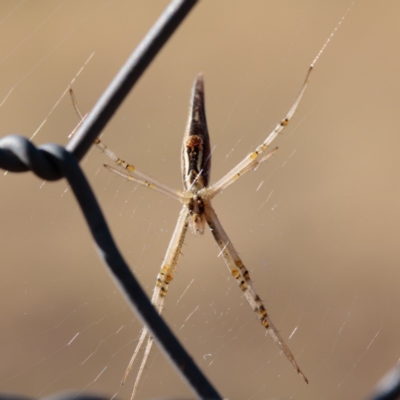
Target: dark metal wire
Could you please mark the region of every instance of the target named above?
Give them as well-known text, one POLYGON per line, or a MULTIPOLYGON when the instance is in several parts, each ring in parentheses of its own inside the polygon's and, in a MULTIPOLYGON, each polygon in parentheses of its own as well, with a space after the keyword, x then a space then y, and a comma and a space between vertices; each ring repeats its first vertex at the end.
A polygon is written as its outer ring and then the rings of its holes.
POLYGON ((386 374, 378 384, 373 394, 368 400, 396 400, 400 399, 400 366, 396 365, 395 367, 386 374))
POLYGON ((55 180, 65 176, 73 191, 89 227, 99 255, 109 269, 120 289, 129 300, 132 307, 143 323, 147 325, 155 339, 198 397, 204 399, 223 399, 203 374, 152 305, 121 255, 112 237, 99 205, 89 184, 74 156, 61 146, 54 144, 45 144, 37 148, 24 137, 16 135, 10 135, 0 140, 0 167, 13 172, 21 172, 31 170, 42 179, 55 180))
MULTIPOLYGON (((71 392, 52 394, 41 399, 44 400, 109 400, 109 397, 104 397, 97 395, 78 394, 71 392)), ((0 400, 35 400, 35 398, 11 393, 0 393, 0 400)))
POLYGON ((98 252, 122 291, 129 300, 134 310, 141 320, 147 325, 155 339, 199 398, 208 399, 223 399, 203 374, 156 311, 120 254, 113 240, 103 215, 89 184, 77 163, 88 150, 143 72, 198 0, 173 0, 119 72, 68 145, 67 150, 60 146, 52 144, 41 145, 37 148, 25 138, 15 135, 8 136, 0 140, 0 167, 13 172, 23 172, 31 170, 41 178, 52 181, 66 177, 78 201, 97 247, 98 252))

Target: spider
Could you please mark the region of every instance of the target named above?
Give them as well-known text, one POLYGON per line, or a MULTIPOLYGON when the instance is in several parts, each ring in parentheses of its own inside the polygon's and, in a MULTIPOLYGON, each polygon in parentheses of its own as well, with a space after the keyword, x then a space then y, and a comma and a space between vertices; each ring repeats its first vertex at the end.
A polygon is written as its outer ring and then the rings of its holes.
MULTIPOLYGON (((207 223, 228 268, 260 322, 298 373, 303 377, 304 381, 308 383, 306 376, 302 372, 289 348, 272 322, 261 299, 256 292, 247 270, 221 224, 211 204, 211 200, 218 194, 247 172, 255 169, 277 151, 277 147, 264 155, 264 152, 281 131, 286 127, 296 110, 306 89, 313 64, 311 64, 298 95, 286 116, 257 148, 249 154, 220 180, 210 186, 211 152, 205 111, 203 74, 198 75, 193 86, 188 120, 181 151, 181 163, 183 190, 175 190, 145 174, 121 159, 98 138, 94 142, 108 157, 124 170, 123 172, 104 163, 107 169, 128 180, 135 182, 159 192, 179 201, 182 205, 178 220, 158 274, 151 301, 161 315, 169 286, 174 276, 186 233, 189 225, 193 234, 203 234, 207 223)), ((138 343, 121 382, 125 382, 136 358, 146 339, 147 341, 143 357, 134 386, 131 399, 135 396, 143 372, 154 341, 146 327, 144 327, 139 338, 138 343)), ((73 93, 70 88, 73 105, 81 120, 85 118, 80 111, 73 93)))

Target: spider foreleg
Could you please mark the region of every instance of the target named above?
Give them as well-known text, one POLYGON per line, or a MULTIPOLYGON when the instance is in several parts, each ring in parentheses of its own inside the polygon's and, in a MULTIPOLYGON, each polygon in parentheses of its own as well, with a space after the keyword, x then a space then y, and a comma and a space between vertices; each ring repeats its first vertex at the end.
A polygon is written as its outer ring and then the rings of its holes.
POLYGON ((254 151, 249 154, 221 179, 209 187, 208 190, 209 199, 211 199, 218 193, 247 172, 256 168, 258 164, 266 160, 269 156, 262 156, 263 154, 275 139, 284 129, 289 123, 299 105, 308 85, 310 75, 313 69, 313 65, 311 65, 308 70, 300 90, 294 102, 287 113, 285 117, 281 120, 267 137, 260 145, 256 147, 254 151))

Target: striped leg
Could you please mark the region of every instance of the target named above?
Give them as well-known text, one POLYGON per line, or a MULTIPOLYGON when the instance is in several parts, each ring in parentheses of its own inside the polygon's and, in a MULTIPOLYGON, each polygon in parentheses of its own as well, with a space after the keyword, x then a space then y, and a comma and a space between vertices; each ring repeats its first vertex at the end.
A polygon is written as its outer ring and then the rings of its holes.
POLYGON ((210 203, 207 203, 205 209, 205 218, 216 241, 221 251, 221 253, 232 275, 236 280, 245 297, 262 325, 264 326, 269 334, 288 359, 297 372, 302 376, 306 383, 309 382, 299 367, 292 353, 279 333, 272 323, 268 315, 265 307, 262 301, 256 292, 248 271, 242 262, 239 256, 224 230, 215 212, 210 203))
MULTIPOLYGON (((158 275, 156 284, 151 301, 154 306, 161 315, 163 308, 165 299, 168 289, 169 284, 172 280, 174 276, 188 226, 189 222, 189 211, 186 205, 184 205, 181 210, 177 223, 166 253, 162 263, 161 269, 158 275)), ((133 355, 129 363, 121 383, 124 384, 136 358, 145 341, 146 337, 148 338, 142 361, 137 375, 132 394, 131 399, 133 399, 137 391, 141 376, 143 372, 153 344, 153 338, 149 334, 147 327, 144 327, 133 355)))
POLYGON ((249 154, 238 164, 222 178, 207 189, 207 196, 210 200, 217 194, 242 176, 247 172, 254 169, 262 162, 269 158, 276 149, 265 156, 260 157, 282 130, 288 125, 296 110, 303 96, 308 84, 309 78, 313 68, 313 65, 311 65, 298 95, 286 116, 274 129, 268 136, 261 145, 258 146, 253 152, 249 154))
MULTIPOLYGON (((170 187, 153 178, 137 169, 134 165, 128 163, 121 159, 98 138, 96 138, 93 143, 112 160, 117 165, 126 171, 125 173, 106 164, 103 165, 110 171, 130 181, 137 183, 154 190, 162 193, 183 203, 188 203, 189 199, 185 196, 184 192, 170 188, 170 187)), ((73 91, 74 90, 70 89, 70 94, 75 111, 80 119, 79 123, 69 137, 73 136, 76 130, 87 116, 82 114, 79 107, 73 91)))

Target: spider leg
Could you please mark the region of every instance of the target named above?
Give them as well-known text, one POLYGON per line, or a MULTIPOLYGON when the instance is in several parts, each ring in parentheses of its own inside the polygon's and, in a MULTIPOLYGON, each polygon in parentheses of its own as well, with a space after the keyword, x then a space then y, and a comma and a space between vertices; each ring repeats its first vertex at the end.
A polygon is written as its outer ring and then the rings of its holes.
MULTIPOLYGON (((177 200, 184 204, 189 203, 191 195, 189 192, 185 192, 173 189, 157 180, 145 174, 138 170, 134 166, 125 163, 127 167, 125 169, 129 172, 127 173, 123 172, 104 163, 104 167, 108 170, 118 175, 123 178, 134 182, 161 193, 169 197, 177 200)), ((120 162, 118 165, 122 165, 120 162)))
POLYGON ((254 169, 262 162, 269 158, 268 155, 262 158, 259 158, 261 155, 284 128, 288 125, 296 110, 302 98, 307 87, 310 75, 313 69, 313 65, 311 65, 308 70, 307 74, 297 97, 286 116, 273 130, 263 142, 263 143, 256 148, 253 152, 249 154, 229 172, 222 178, 207 189, 207 198, 211 199, 218 193, 227 187, 247 172, 254 169))
POLYGON ((239 171, 234 174, 229 173, 221 179, 216 184, 211 186, 211 187, 204 190, 206 199, 211 199, 230 185, 247 172, 251 170, 255 170, 260 164, 268 159, 272 156, 278 151, 278 147, 276 147, 260 159, 256 158, 246 165, 239 171))
MULTIPOLYGON (((189 212, 188 208, 185 204, 181 209, 174 232, 172 236, 161 266, 161 269, 157 277, 156 285, 154 289, 151 301, 158 313, 162 312, 168 287, 174 276, 188 226, 189 222, 189 212)), ((146 337, 148 337, 147 344, 134 386, 131 399, 133 399, 136 393, 139 384, 140 378, 143 372, 153 344, 153 338, 149 334, 147 327, 144 327, 141 334, 136 348, 127 368, 121 383, 124 384, 136 358, 145 341, 146 337)))
POLYGON ((271 337, 288 359, 297 372, 302 376, 306 383, 309 383, 306 377, 302 372, 289 348, 273 324, 268 315, 265 307, 262 301, 256 292, 248 271, 244 265, 234 247, 230 241, 219 220, 214 210, 208 201, 205 205, 205 218, 216 241, 221 251, 221 253, 232 275, 236 280, 245 297, 257 316, 262 326, 264 326, 271 337))
POLYGON ((150 335, 148 338, 146 347, 143 356, 142 362, 136 376, 135 383, 132 391, 131 400, 133 400, 135 397, 140 383, 141 377, 143 373, 146 366, 147 360, 149 356, 154 341, 152 337, 150 335))
MULTIPOLYGON (((137 183, 154 190, 162 193, 183 203, 187 203, 191 200, 181 191, 175 190, 157 180, 138 170, 135 166, 128 163, 121 159, 98 138, 96 138, 93 143, 112 160, 116 164, 128 172, 122 172, 106 164, 103 165, 109 170, 126 179, 137 183)), ((80 109, 73 91, 71 87, 69 90, 73 106, 76 113, 80 119, 80 121, 77 126, 69 136, 71 138, 79 126, 80 126, 87 115, 83 115, 80 109)))

